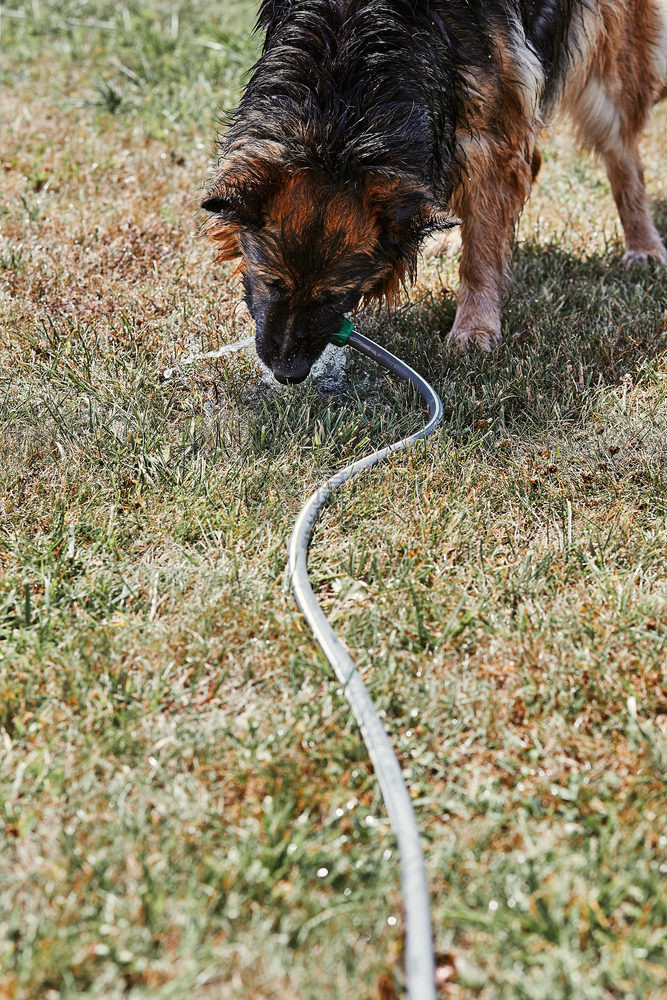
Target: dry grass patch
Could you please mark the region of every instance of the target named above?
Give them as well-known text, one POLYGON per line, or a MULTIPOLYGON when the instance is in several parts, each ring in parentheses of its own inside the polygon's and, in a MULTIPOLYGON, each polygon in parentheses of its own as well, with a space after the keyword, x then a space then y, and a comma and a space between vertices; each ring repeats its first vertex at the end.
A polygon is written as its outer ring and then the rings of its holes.
MULTIPOLYGON (((0 994, 13 998, 126 997, 390 998, 401 986, 401 916, 394 846, 359 734, 289 595, 285 573, 286 542, 303 499, 330 470, 415 425, 412 394, 351 357, 335 385, 325 380, 287 391, 266 385, 247 355, 197 367, 164 384, 159 370, 196 346, 209 349, 250 331, 235 283, 196 236, 196 190, 207 172, 216 110, 231 106, 254 53, 250 3, 36 2, 2 18, 0 115, 4 124, 0 202, 0 456, 5 472, 0 493, 0 736, 0 994)), ((665 271, 623 270, 617 220, 603 173, 558 131, 547 141, 543 175, 522 221, 503 348, 491 358, 439 360, 439 343, 454 318, 455 259, 427 262, 412 296, 391 320, 367 315, 360 322, 436 381, 446 406, 446 426, 437 439, 354 483, 328 509, 313 543, 312 570, 327 610, 358 659, 402 757, 425 836, 443 995, 464 998, 657 998, 665 987, 664 831, 666 455, 665 271)), ((649 192, 664 236, 665 108, 657 111, 645 145, 649 192)))

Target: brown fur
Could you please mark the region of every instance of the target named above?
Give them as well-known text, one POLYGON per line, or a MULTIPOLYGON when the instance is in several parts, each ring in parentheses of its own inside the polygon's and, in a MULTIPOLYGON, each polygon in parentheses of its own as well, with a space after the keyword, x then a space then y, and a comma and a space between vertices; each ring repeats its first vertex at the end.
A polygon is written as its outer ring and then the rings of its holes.
MULTIPOLYGON (((233 178, 241 195, 251 183, 256 190, 258 177, 266 194, 262 201, 262 229, 275 245, 279 246, 286 229, 296 234, 306 231, 311 219, 314 205, 327 199, 327 212, 320 237, 323 244, 342 232, 339 254, 372 255, 383 235, 400 239, 399 226, 391 222, 392 210, 404 198, 418 194, 417 187, 399 179, 370 173, 359 192, 333 188, 326 178, 310 170, 289 171, 275 168, 269 170, 263 155, 256 158, 245 155, 237 161, 226 161, 225 178, 233 178)), ((401 258, 392 265, 382 262, 362 287, 362 303, 393 305, 411 277, 409 265, 401 258)), ((240 239, 244 227, 235 221, 228 221, 214 215, 203 225, 203 232, 218 248, 216 263, 240 259, 236 273, 242 273, 245 267, 240 239)), ((292 295, 317 298, 325 289, 321 281, 302 282, 302 276, 291 269, 289 261, 276 255, 270 265, 261 269, 264 281, 281 281, 292 295)))
POLYGON ((667 93, 667 3, 663 0, 599 0, 577 4, 564 46, 567 55, 556 98, 542 106, 544 71, 519 22, 495 29, 493 70, 461 70, 461 92, 466 104, 457 117, 451 188, 446 205, 404 168, 364 171, 341 182, 323 169, 290 161, 279 143, 258 140, 229 146, 212 194, 221 198, 219 214, 207 225, 207 232, 218 248, 218 260, 250 257, 261 297, 277 286, 292 311, 289 322, 263 306, 269 329, 285 328, 281 357, 287 355, 294 325, 302 324, 310 309, 326 309, 327 300, 343 312, 369 301, 393 303, 416 269, 416 247, 447 213, 461 218, 460 304, 448 342, 460 349, 472 344, 488 351, 501 340, 501 309, 508 287, 515 226, 541 166, 541 156, 536 144, 546 107, 550 115, 560 108, 572 118, 580 140, 603 158, 625 234, 627 263, 646 260, 667 261, 667 253, 648 212, 638 142, 653 104, 667 93))
MULTIPOLYGON (((664 82, 659 73, 658 49, 665 44, 666 21, 654 0, 602 0, 586 14, 584 29, 578 40, 579 54, 565 88, 562 106, 571 116, 584 145, 592 147, 604 160, 626 238, 625 262, 667 261, 667 252, 651 219, 646 200, 638 140, 653 104, 664 95, 664 82)), ((508 286, 508 272, 515 226, 542 160, 535 145, 538 122, 525 113, 517 113, 517 86, 504 88, 500 102, 496 93, 483 91, 471 111, 473 141, 466 132, 460 137, 467 168, 452 201, 453 210, 463 218, 459 305, 449 342, 459 349, 472 344, 488 350, 501 340, 501 305, 508 286), (501 121, 503 142, 485 140, 497 131, 501 121)), ((511 75, 506 67, 510 79, 530 79, 530 69, 511 75)), ((510 47, 506 42, 504 49, 507 64, 510 47)), ((523 99, 524 107, 530 104, 529 95, 523 99)))

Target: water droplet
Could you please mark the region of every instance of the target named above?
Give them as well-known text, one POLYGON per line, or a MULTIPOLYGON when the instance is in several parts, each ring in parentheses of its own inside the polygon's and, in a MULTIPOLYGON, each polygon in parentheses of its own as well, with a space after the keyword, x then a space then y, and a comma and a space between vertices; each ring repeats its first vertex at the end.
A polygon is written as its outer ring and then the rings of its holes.
POLYGON ((346 887, 343 894, 344 894, 345 897, 349 897, 350 896, 352 892, 351 888, 347 887, 346 887))
POLYGON ((390 926, 395 926, 397 922, 397 918, 393 916, 389 916, 387 920, 387 924, 390 926))
POLYGON ((497 901, 495 900, 491 900, 488 905, 489 910, 493 911, 497 910, 499 905, 497 901))
POLYGON ((392 852, 390 849, 386 849, 383 853, 383 859, 386 861, 390 860, 392 856, 392 852))
POLYGON ((318 878, 323 878, 327 876, 328 874, 328 869, 324 867, 321 868, 316 872, 318 878))
POLYGON ((338 807, 335 812, 336 817, 340 818, 344 815, 345 809, 338 807))

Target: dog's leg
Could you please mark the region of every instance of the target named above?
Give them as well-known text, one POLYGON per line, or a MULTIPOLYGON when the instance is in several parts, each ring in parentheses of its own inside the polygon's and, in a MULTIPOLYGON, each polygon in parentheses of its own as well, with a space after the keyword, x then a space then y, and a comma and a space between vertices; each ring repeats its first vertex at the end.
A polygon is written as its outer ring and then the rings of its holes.
POLYGON ((625 235, 626 247, 624 261, 628 264, 653 260, 667 262, 667 253, 649 213, 639 150, 639 141, 653 104, 666 94, 667 50, 667 6, 654 0, 637 0, 633 3, 610 3, 590 6, 590 30, 581 37, 582 52, 591 47, 582 76, 576 68, 564 97, 564 108, 570 113, 582 144, 597 153, 604 162, 625 235))
POLYGON ((606 152, 603 156, 612 190, 625 235, 626 249, 623 260, 628 265, 656 260, 667 264, 667 251, 650 216, 646 198, 642 164, 636 144, 623 147, 620 151, 606 152))
MULTIPOLYGON (((470 164, 467 182, 453 198, 453 210, 463 218, 461 230, 462 245, 459 298, 456 317, 447 343, 461 351, 472 344, 488 352, 501 341, 501 304, 509 281, 509 271, 515 226, 530 189, 533 173, 530 155, 526 159, 516 152, 495 150, 485 157, 482 164, 470 164)), ((540 160, 533 158, 536 175, 540 160)))

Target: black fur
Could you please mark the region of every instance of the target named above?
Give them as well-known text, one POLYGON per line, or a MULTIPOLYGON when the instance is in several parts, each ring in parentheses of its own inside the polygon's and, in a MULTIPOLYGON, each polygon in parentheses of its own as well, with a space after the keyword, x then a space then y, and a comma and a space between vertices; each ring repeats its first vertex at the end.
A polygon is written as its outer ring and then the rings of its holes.
POLYGON ((254 135, 284 143, 296 165, 324 167, 342 178, 358 176, 358 168, 407 172, 429 186, 444 204, 455 182, 455 132, 465 117, 463 76, 483 74, 500 80, 501 70, 492 37, 519 24, 545 72, 544 101, 556 92, 567 64, 568 34, 574 0, 521 0, 517 2, 444 0, 262 0, 256 25, 266 33, 263 53, 229 126, 223 146, 254 135))
POLYGON ((220 141, 220 158, 227 172, 217 179, 202 206, 240 230, 239 245, 245 259, 247 302, 256 319, 259 356, 285 377, 306 373, 345 311, 355 307, 375 271, 378 288, 393 268, 395 274, 414 275, 419 248, 429 230, 449 224, 444 210, 466 166, 457 150, 457 132, 475 130, 475 92, 467 82, 484 80, 499 110, 484 109, 502 143, 509 89, 502 77, 502 39, 524 35, 545 72, 543 99, 547 103, 558 89, 567 61, 568 37, 573 1, 480 0, 262 0, 256 25, 266 33, 262 54, 220 141), (322 177, 332 190, 344 188, 362 195, 368 176, 402 180, 402 196, 385 209, 395 217, 387 220, 380 242, 371 254, 348 257, 335 251, 336 233, 322 246, 327 203, 314 204, 306 231, 284 224, 279 235, 263 235, 263 210, 280 178, 258 165, 256 150, 279 149, 281 169, 291 172, 307 171, 322 177), (292 268, 305 291, 312 277, 325 274, 330 291, 326 324, 319 304, 297 291, 291 305, 280 300, 280 280, 266 278, 292 268))

